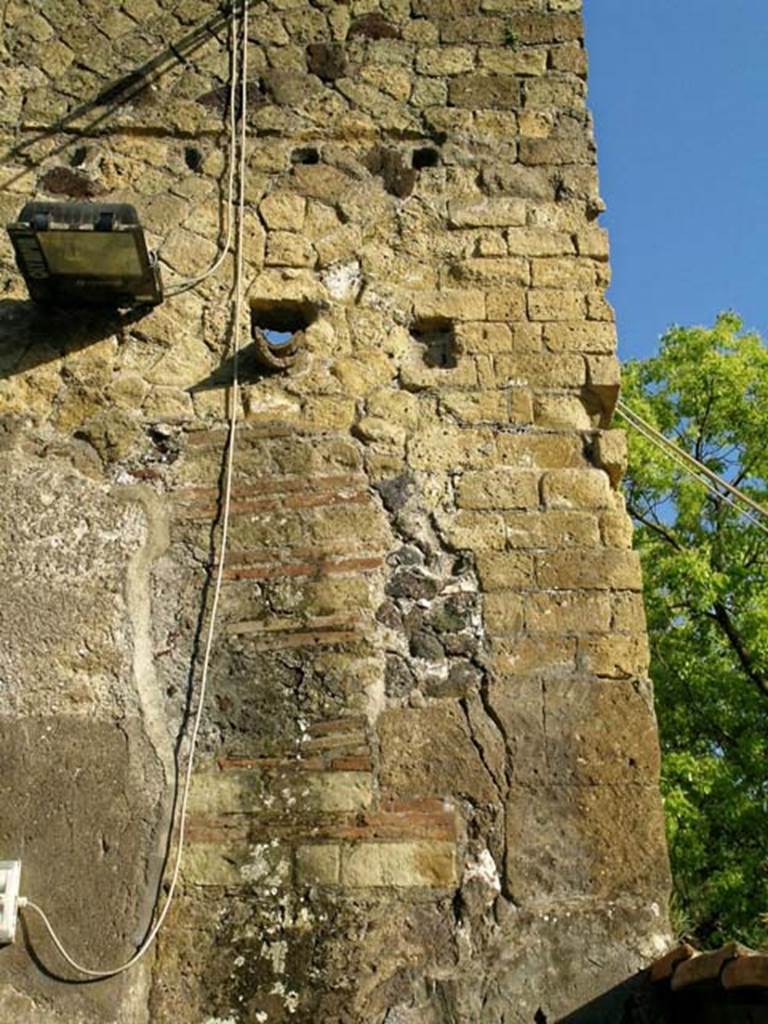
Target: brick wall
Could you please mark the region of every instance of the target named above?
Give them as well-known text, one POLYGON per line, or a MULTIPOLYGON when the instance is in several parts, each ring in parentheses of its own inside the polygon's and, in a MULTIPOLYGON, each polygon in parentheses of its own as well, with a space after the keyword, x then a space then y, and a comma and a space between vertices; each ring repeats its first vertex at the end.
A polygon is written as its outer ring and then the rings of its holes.
MULTIPOLYGON (((668 879, 640 578, 619 486, 624 461, 623 434, 609 428, 619 382, 612 311, 603 296, 610 277, 586 96, 586 63, 579 0, 275 0, 251 5, 246 290, 256 325, 287 310, 303 317, 298 357, 287 370, 266 370, 253 348, 245 350, 229 556, 193 791, 182 890, 154 956, 129 976, 92 986, 65 986, 43 973, 22 943, 0 954, 9 971, 0 986, 0 1017, 60 1024, 334 1022, 349 1024, 526 1024, 565 1017, 631 975, 664 949, 668 879)), ((11 752, 0 856, 23 856, 27 893, 45 905, 76 956, 107 966, 130 953, 149 923, 172 803, 175 746, 210 610, 209 565, 215 558, 231 361, 226 348, 231 259, 217 276, 138 319, 84 309, 62 314, 29 304, 6 241, 0 241, 0 458, 8 498, 0 514, 7 585, 0 600, 3 753, 11 752), (94 900, 77 898, 86 878, 94 900)), ((226 19, 211 0, 8 1, 0 41, 0 216, 11 222, 28 197, 134 202, 162 261, 166 285, 203 269, 215 254, 225 191, 226 19)), ((28 935, 43 962, 68 975, 33 920, 28 935)))

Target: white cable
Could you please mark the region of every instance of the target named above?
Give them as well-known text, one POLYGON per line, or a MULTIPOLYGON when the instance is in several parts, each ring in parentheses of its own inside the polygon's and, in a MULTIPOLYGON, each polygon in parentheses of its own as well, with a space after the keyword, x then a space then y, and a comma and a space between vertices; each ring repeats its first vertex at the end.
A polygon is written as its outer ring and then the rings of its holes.
POLYGON ((680 456, 697 467, 697 469, 714 482, 721 486, 737 497, 761 516, 768 519, 768 510, 766 509, 740 489, 731 484, 692 455, 677 445, 621 400, 616 405, 618 410, 626 418, 632 417, 648 431, 665 444, 679 452, 680 456))
POLYGON ((738 489, 734 487, 703 464, 675 444, 624 405, 623 409, 618 409, 619 414, 623 416, 632 427, 679 465, 702 485, 706 490, 738 511, 754 524, 768 532, 768 527, 754 516, 749 508, 743 508, 726 493, 724 494, 712 486, 712 482, 720 484, 732 492, 739 498, 765 517, 765 511, 738 489))
MULTIPOLYGON (((229 156, 227 201, 225 209, 226 221, 226 230, 223 248, 208 269, 189 279, 183 280, 167 288, 167 296, 174 297, 192 289, 206 280, 220 268, 232 248, 234 221, 233 217, 235 182, 237 118, 236 103, 236 93, 238 77, 238 49, 235 37, 237 30, 237 2, 233 0, 231 15, 231 51, 229 103, 229 156)), ((248 20, 247 2, 244 6, 244 19, 248 20)), ((247 36, 245 48, 247 52, 247 36)))
MULTIPOLYGON (((227 551, 230 520, 239 401, 238 357, 240 348, 240 333, 242 328, 246 157, 246 126, 248 19, 248 5, 244 4, 242 30, 243 49, 241 81, 239 180, 234 295, 233 348, 233 373, 226 467, 222 509, 222 530, 218 563, 202 668, 198 702, 189 741, 189 751, 180 804, 176 856, 165 903, 155 923, 141 946, 132 957, 122 964, 108 970, 96 970, 82 966, 68 953, 43 910, 31 900, 19 901, 20 909, 26 907, 38 914, 62 957, 77 972, 91 978, 108 978, 124 972, 136 964, 151 948, 167 917, 176 891, 182 862, 188 803, 196 749, 203 713, 227 551)), ((233 36, 236 36, 236 4, 232 4, 233 36)))
POLYGON ((639 433, 658 448, 706 489, 710 494, 723 501, 764 532, 768 533, 768 526, 754 515, 749 509, 739 505, 731 496, 716 489, 713 485, 713 480, 725 486, 742 500, 765 516, 765 511, 756 503, 716 474, 648 424, 621 401, 617 407, 617 412, 639 433))

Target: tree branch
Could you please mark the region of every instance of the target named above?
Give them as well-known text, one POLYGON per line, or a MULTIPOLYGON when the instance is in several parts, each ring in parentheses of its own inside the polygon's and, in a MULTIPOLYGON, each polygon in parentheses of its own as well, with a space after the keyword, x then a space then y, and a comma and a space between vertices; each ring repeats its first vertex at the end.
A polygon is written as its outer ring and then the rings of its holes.
POLYGON ((712 616, 720 627, 737 657, 746 675, 756 687, 762 696, 768 699, 768 678, 762 674, 754 663, 754 659, 744 643, 726 607, 721 601, 714 602, 712 616))
POLYGON ((672 533, 658 523, 651 520, 642 514, 632 502, 628 502, 627 507, 630 515, 643 525, 654 532, 677 550, 682 551, 683 547, 672 533))

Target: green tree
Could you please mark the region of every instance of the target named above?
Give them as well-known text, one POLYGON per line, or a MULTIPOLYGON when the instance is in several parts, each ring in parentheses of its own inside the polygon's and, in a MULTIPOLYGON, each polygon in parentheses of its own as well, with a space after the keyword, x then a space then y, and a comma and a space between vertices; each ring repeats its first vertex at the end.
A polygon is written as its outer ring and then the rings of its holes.
MULTIPOLYGON (((651 673, 655 687, 663 757, 662 782, 675 887, 674 904, 678 926, 704 945, 737 939, 758 947, 768 944, 768 534, 703 486, 635 431, 628 427, 630 462, 625 491, 644 567, 645 593, 652 653, 651 673)), ((672 328, 662 337, 658 356, 626 365, 623 384, 624 401, 671 440, 761 504, 768 507, 768 349, 758 335, 746 332, 736 314, 721 314, 712 328, 672 328)))

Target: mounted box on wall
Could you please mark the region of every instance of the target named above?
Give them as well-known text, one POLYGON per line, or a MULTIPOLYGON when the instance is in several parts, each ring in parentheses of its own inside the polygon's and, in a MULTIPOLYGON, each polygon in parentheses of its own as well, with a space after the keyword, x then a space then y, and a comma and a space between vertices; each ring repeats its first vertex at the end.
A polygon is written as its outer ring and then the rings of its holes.
POLYGON ((163 300, 162 285, 156 257, 148 251, 143 229, 134 206, 126 204, 107 204, 32 202, 24 206, 17 221, 8 226, 18 265, 24 277, 32 300, 48 304, 94 304, 118 307, 159 304, 163 300))

